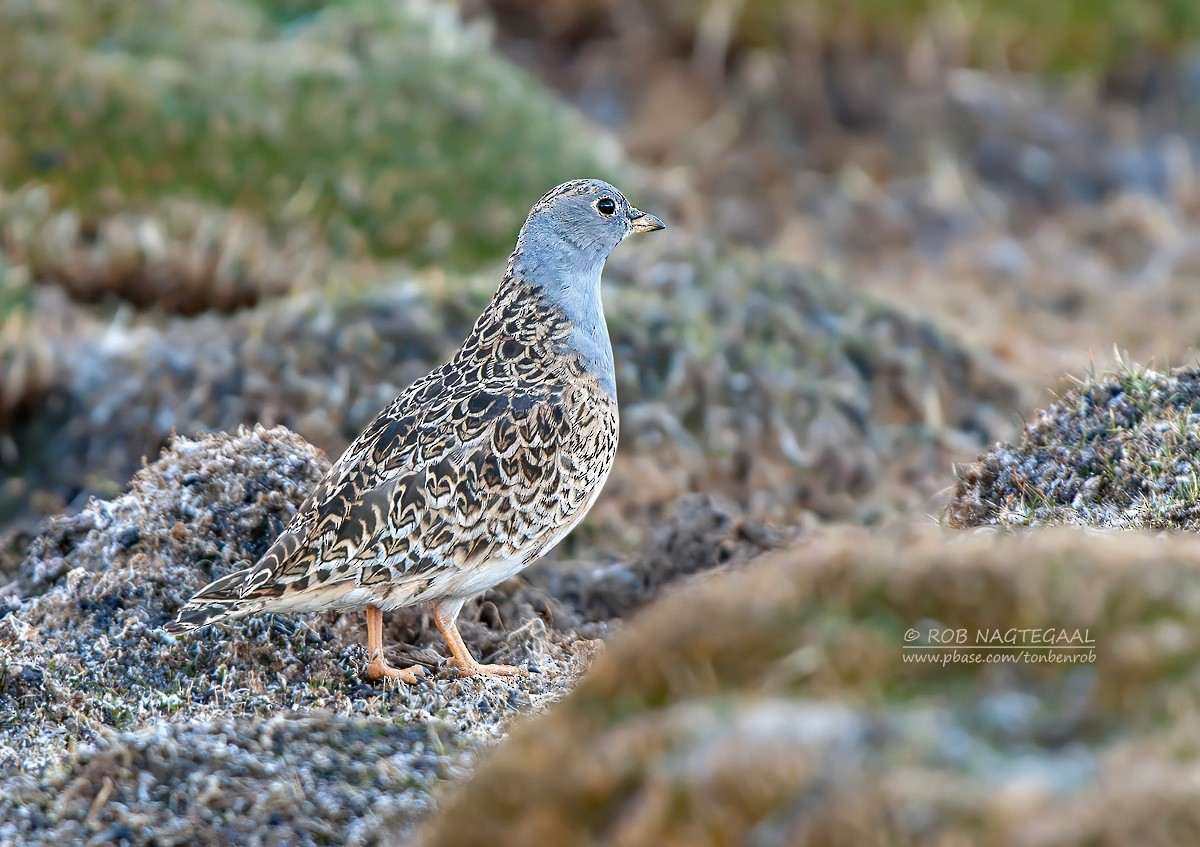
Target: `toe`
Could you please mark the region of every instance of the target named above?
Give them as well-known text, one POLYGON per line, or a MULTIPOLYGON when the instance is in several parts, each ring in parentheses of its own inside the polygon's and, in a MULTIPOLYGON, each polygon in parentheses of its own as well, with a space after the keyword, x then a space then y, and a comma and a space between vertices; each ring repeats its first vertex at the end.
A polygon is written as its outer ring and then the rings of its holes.
POLYGON ((366 670, 367 677, 372 680, 391 679, 399 680, 408 684, 416 684, 428 674, 423 666, 414 666, 404 669, 394 668, 381 661, 372 661, 366 670))
POLYGON ((456 658, 451 658, 448 664, 457 671, 458 675, 464 677, 481 675, 490 676, 505 676, 526 675, 530 672, 526 668, 518 666, 501 664, 481 664, 474 661, 464 662, 456 658))
POLYGON ((477 672, 484 675, 493 676, 524 676, 528 675, 528 670, 523 667, 511 665, 495 664, 477 665, 477 672))

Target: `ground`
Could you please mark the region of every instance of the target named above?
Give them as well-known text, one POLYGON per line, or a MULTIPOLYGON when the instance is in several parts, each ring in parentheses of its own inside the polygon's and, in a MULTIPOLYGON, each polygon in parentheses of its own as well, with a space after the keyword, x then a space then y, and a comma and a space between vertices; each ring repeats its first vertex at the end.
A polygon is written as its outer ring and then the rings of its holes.
POLYGON ((658 3, 427 2, 398 10, 378 1, 230 0, 158 3, 152 21, 127 5, 0 0, 0 842, 31 843, 532 843, 873 843, 1193 843, 1195 580, 1195 339, 1200 336, 1196 62, 1182 47, 1200 36, 1195 4, 1048 3, 658 3), (670 228, 614 254, 604 281, 622 413, 621 451, 606 490, 586 522, 546 560, 466 607, 463 634, 480 657, 536 669, 523 680, 458 680, 423 609, 388 615, 386 641, 392 660, 426 663, 433 679, 414 688, 366 682, 361 615, 261 616, 174 640, 159 629, 196 587, 259 556, 322 472, 381 407, 455 348, 493 291, 522 215, 556 181, 606 176, 670 228), (915 664, 905 659, 906 634, 1071 626, 1093 631, 1094 664, 915 664))
POLYGON ((252 837, 321 842, 334 834, 350 843, 375 843, 383 823, 402 833, 428 813, 444 782, 463 773, 480 751, 503 735, 515 715, 540 711, 571 688, 622 618, 692 573, 733 565, 786 542, 790 535, 744 518, 735 503, 699 496, 682 499, 648 542, 626 559, 596 564, 550 561, 480 596, 461 615, 463 636, 479 659, 527 666, 528 677, 459 679, 445 664, 445 648, 425 609, 404 610, 387 615, 384 644, 394 664, 417 661, 430 667, 432 678, 417 685, 367 682, 364 615, 261 616, 175 639, 160 628, 200 586, 261 555, 329 465, 325 457, 289 430, 260 429, 174 440, 161 457, 136 474, 126 493, 111 501, 93 500, 81 513, 53 520, 35 539, 1 596, 6 614, 0 622, 0 766, 4 774, 0 808, 0 840, 53 844, 89 839, 141 841, 152 833, 175 843, 217 843, 252 837))

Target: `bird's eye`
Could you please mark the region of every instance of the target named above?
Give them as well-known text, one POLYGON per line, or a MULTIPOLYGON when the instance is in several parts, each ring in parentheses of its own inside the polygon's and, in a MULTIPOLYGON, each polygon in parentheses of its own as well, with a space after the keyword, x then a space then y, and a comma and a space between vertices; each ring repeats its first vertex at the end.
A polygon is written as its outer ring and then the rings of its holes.
POLYGON ((596 207, 599 212, 604 215, 612 215, 616 210, 616 202, 610 198, 604 197, 597 201, 596 207))

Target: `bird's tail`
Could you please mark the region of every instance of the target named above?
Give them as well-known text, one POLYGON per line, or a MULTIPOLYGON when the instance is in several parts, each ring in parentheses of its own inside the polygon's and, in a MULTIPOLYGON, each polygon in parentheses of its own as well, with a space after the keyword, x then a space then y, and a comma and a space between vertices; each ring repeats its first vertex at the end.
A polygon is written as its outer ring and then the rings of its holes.
POLYGON ((175 619, 165 624, 164 631, 173 634, 187 633, 204 626, 240 618, 260 610, 264 603, 246 598, 247 589, 250 585, 249 577, 254 568, 247 568, 229 574, 205 586, 181 607, 175 619))

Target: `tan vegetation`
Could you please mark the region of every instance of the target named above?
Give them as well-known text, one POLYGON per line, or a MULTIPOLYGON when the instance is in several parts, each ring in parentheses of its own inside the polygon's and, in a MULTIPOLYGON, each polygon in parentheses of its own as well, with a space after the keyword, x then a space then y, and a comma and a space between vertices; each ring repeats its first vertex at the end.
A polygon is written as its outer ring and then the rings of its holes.
POLYGON ((1052 532, 1023 536, 990 533, 959 537, 933 528, 874 541, 861 531, 826 533, 670 596, 635 618, 571 695, 549 713, 518 728, 447 803, 420 843, 427 845, 592 844, 599 840, 623 845, 786 844, 1124 844, 1136 831, 1138 843, 1169 844, 1197 827, 1195 791, 1178 759, 1197 743, 1199 674, 1186 659, 1200 635, 1193 619, 1200 546, 1192 537, 1156 538, 1136 534, 1052 532), (1094 664, 928 664, 903 661, 906 631, 999 629, 1043 627, 1087 630, 1096 643, 1094 664))

